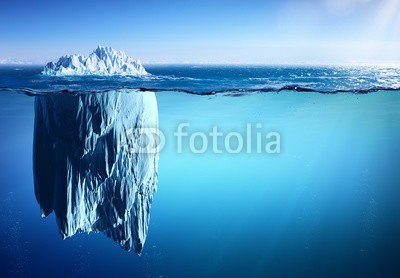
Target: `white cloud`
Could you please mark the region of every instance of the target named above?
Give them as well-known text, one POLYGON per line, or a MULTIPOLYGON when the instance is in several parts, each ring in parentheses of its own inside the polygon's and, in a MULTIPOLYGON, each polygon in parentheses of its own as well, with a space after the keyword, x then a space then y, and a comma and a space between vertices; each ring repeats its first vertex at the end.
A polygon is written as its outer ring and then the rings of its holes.
POLYGON ((368 2, 371 2, 373 0, 325 0, 325 3, 328 10, 330 12, 333 14, 340 15, 345 15, 350 13, 360 4, 364 4, 368 2))
POLYGON ((9 58, 0 59, 0 64, 5 65, 30 65, 35 64, 32 61, 24 59, 21 59, 13 57, 7 57, 9 58))

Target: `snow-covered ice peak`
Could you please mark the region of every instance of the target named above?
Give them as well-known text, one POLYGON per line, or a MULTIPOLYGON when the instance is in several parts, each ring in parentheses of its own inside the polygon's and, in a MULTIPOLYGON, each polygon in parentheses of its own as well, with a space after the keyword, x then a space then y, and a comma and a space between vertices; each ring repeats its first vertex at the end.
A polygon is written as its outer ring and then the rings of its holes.
POLYGON ((87 57, 80 55, 66 55, 59 58, 57 62, 49 62, 44 68, 42 74, 47 75, 61 76, 68 75, 103 75, 108 76, 112 75, 135 76, 149 75, 146 71, 139 60, 135 60, 123 52, 112 49, 114 48, 99 46, 87 57))

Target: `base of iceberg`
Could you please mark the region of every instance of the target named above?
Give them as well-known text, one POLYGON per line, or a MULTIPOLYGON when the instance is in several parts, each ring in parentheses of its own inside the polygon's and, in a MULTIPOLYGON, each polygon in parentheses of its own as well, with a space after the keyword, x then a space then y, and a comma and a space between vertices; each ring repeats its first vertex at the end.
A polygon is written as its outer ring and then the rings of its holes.
POLYGON ((144 147, 136 130, 149 128, 157 128, 158 122, 157 102, 153 92, 138 92, 131 90, 118 90, 105 93, 74 96, 63 94, 51 94, 36 97, 35 104, 34 160, 34 181, 36 198, 40 205, 43 217, 55 212, 58 227, 63 239, 82 232, 102 232, 127 250, 133 249, 140 255, 146 238, 150 216, 150 208, 157 183, 158 153, 144 147))

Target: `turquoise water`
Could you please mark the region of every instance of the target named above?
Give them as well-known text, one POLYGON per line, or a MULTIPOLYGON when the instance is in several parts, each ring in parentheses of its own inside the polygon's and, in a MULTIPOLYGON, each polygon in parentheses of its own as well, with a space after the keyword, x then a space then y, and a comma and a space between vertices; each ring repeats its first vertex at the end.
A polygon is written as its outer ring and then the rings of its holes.
MULTIPOLYGON (((62 241, 53 215, 43 220, 33 192, 32 147, 35 96, 22 95, 20 88, 29 88, 34 95, 62 89, 82 90, 107 89, 107 80, 70 79, 60 80, 43 79, 38 68, 24 68, 19 71, 2 68, 0 85, 9 87, 0 91, 0 126, 2 130, 0 149, 2 160, 0 164, 0 249, 2 277, 107 277, 113 275, 124 277, 397 277, 400 273, 398 263, 400 240, 400 91, 394 90, 398 79, 394 73, 385 79, 391 90, 380 90, 366 94, 348 93, 329 94, 283 90, 279 92, 259 92, 247 90, 251 88, 279 88, 289 85, 300 86, 297 79, 289 77, 299 71, 307 72, 304 78, 321 80, 316 86, 314 80, 303 80, 301 86, 318 91, 361 90, 382 86, 376 73, 351 72, 339 79, 324 79, 321 72, 329 72, 333 69, 321 69, 263 68, 246 70, 239 68, 216 68, 155 67, 148 70, 164 79, 126 81, 128 87, 160 88, 156 93, 159 115, 159 126, 166 136, 166 143, 160 154, 158 192, 154 195, 148 237, 141 257, 127 252, 101 234, 80 234, 62 241), (213 153, 211 146, 202 154, 194 154, 189 149, 189 138, 183 138, 183 153, 177 153, 176 133, 179 123, 189 123, 188 133, 203 131, 208 133, 217 125, 225 134, 233 130, 245 135, 247 124, 261 124, 260 133, 279 132, 281 140, 280 153, 213 153), (232 94, 225 92, 207 95, 192 94, 212 91, 237 89, 241 83, 243 91, 232 94), (371 82, 361 86, 349 81, 358 78, 371 82), (266 76, 274 82, 259 79, 273 71, 284 73, 266 76), (191 92, 166 91, 166 88, 180 88, 191 92)), ((118 79, 109 81, 114 86, 119 83, 118 79)))

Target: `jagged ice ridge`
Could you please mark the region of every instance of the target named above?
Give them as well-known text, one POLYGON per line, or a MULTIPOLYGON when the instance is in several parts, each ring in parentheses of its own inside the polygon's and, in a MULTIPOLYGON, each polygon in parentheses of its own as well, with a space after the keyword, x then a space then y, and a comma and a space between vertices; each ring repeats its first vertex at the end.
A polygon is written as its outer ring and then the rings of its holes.
POLYGON ((125 54, 124 52, 115 50, 110 47, 99 46, 87 57, 80 55, 67 55, 60 57, 57 62, 48 62, 41 74, 53 76, 76 75, 103 75, 108 76, 112 75, 135 76, 143 76, 148 74, 139 60, 135 60, 131 57, 125 54))

